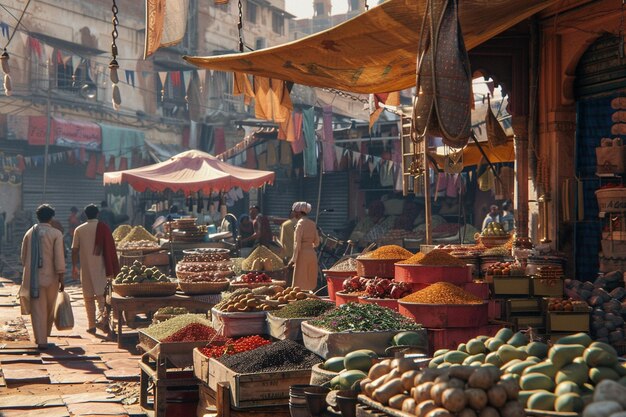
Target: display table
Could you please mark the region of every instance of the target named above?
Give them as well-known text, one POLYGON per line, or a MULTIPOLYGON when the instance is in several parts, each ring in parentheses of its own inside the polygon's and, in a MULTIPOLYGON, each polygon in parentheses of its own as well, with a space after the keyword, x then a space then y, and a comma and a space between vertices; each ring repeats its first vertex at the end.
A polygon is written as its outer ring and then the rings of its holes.
POLYGON ((111 304, 112 316, 117 318, 117 335, 118 347, 121 347, 122 330, 124 322, 124 312, 142 312, 147 313, 156 311, 162 307, 186 307, 191 313, 197 310, 205 313, 221 300, 221 294, 189 296, 178 293, 172 296, 164 297, 125 297, 113 292, 111 298, 111 304))

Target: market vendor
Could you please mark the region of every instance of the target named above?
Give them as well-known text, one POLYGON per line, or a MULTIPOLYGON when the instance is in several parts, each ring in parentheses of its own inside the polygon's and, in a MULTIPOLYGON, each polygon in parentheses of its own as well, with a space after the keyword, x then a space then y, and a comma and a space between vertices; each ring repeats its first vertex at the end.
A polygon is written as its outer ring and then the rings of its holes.
POLYGON ((305 202, 297 202, 293 204, 292 209, 297 220, 295 229, 293 255, 288 266, 294 266, 293 287, 299 287, 303 290, 315 290, 317 283, 318 268, 317 255, 315 249, 320 245, 320 239, 315 222, 307 218, 311 210, 311 205, 305 202))
POLYGON ((359 221, 353 230, 349 238, 351 240, 357 242, 357 247, 364 247, 384 235, 393 226, 393 217, 385 215, 385 207, 383 202, 379 200, 374 200, 368 205, 367 216, 359 221))

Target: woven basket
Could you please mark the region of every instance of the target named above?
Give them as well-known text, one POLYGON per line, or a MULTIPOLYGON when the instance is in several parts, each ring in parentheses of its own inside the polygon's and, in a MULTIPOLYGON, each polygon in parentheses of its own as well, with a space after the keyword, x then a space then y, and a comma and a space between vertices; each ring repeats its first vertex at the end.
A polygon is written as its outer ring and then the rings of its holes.
POLYGON ((234 289, 244 288, 248 288, 251 289, 266 286, 276 285, 284 287, 286 286, 286 281, 272 280, 271 282, 255 283, 233 282, 230 283, 230 287, 234 289))
POLYGON ((273 280, 283 281, 287 281, 288 280, 289 268, 278 269, 280 270, 270 271, 250 271, 242 270, 242 274, 245 274, 251 272, 265 273, 267 275, 273 280))
POLYGON ((142 297, 165 296, 170 296, 175 295, 178 284, 174 282, 160 282, 158 283, 144 283, 122 284, 112 284, 113 291, 122 296, 129 297, 142 297))
POLYGON ((492 248, 505 245, 511 237, 507 235, 508 236, 480 236, 479 238, 481 243, 487 248, 492 248))
POLYGON ((230 285, 230 281, 226 280, 225 281, 211 282, 187 282, 179 281, 178 285, 182 291, 184 293, 188 295, 209 294, 217 294, 227 290, 230 285))

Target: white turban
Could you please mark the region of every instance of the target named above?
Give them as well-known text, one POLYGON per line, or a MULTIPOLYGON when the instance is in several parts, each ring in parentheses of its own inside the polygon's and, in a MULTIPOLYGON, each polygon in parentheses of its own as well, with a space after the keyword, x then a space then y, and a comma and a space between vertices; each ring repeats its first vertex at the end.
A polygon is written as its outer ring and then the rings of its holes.
POLYGON ((306 214, 309 214, 312 209, 311 205, 309 203, 305 202, 295 202, 292 207, 292 211, 297 212, 302 212, 306 214))

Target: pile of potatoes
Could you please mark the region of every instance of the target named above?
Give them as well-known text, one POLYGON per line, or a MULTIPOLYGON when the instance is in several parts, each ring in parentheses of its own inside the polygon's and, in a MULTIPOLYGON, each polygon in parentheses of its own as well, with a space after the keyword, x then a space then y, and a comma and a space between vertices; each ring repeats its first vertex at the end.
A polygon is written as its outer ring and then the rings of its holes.
POLYGON ((597 384, 604 380, 618 381, 621 385, 626 385, 626 367, 619 363, 616 351, 608 344, 593 341, 588 334, 580 333, 561 338, 552 348, 541 342, 529 342, 526 335, 502 328, 495 337, 480 336, 460 345, 457 350, 438 350, 429 364, 430 369, 447 369, 458 366, 480 367, 487 365, 498 367, 503 373, 502 380, 515 380, 520 385, 519 401, 525 408, 533 410, 568 412, 581 412, 585 404, 591 401, 591 397, 597 384))
POLYGON ((514 379, 502 380, 500 370, 491 364, 478 367, 460 365, 437 369, 429 368, 420 371, 412 359, 402 358, 382 361, 371 368, 366 379, 362 380, 360 384, 361 391, 370 398, 386 406, 421 417, 525 417, 525 411, 518 399, 519 386, 514 379))
POLYGON ((310 297, 310 293, 301 290, 300 287, 294 286, 296 287, 288 287, 266 298, 271 301, 276 301, 282 304, 294 301, 306 299, 306 298, 310 297))
POLYGON ((604 380, 597 385, 593 396, 593 402, 586 407, 582 417, 622 417, 626 416, 626 387, 614 381, 608 380, 604 380))
POLYGON ((224 312, 249 312, 270 311, 276 309, 276 306, 265 303, 259 300, 251 293, 239 294, 229 298, 215 307, 217 309, 224 312))

